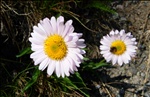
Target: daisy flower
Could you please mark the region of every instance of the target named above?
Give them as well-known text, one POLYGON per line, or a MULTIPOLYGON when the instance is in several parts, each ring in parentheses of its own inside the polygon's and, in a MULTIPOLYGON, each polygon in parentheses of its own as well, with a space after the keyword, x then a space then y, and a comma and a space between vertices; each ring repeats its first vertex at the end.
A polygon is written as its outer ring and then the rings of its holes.
POLYGON ((77 66, 78 68, 83 59, 83 55, 81 54, 85 54, 85 51, 81 48, 83 48, 87 45, 84 44, 84 39, 79 39, 82 35, 82 33, 72 33, 74 32, 74 28, 72 24, 72 20, 68 20, 65 24, 64 22, 64 18, 63 16, 59 16, 56 20, 55 16, 50 18, 52 19, 46 18, 40 21, 40 23, 38 23, 38 26, 33 26, 33 31, 29 40, 31 43, 31 48, 33 52, 30 56, 34 61, 34 65, 38 65, 39 63, 39 70, 43 71, 44 70, 47 68, 47 72, 49 76, 53 74, 54 71, 58 77, 62 76, 63 77, 68 76, 75 71, 77 71, 77 66))
POLYGON ((128 62, 132 59, 131 58, 135 56, 137 47, 136 48, 137 41, 136 43, 136 38, 133 38, 133 34, 132 36, 130 32, 126 34, 125 31, 126 30, 121 30, 120 32, 117 30, 113 31, 113 29, 110 33, 105 36, 104 35, 100 42, 103 45, 100 45, 100 48, 101 52, 100 52, 106 60, 107 62, 112 61, 113 66, 115 64, 119 64, 121 66, 124 62, 125 64, 130 63, 128 62))

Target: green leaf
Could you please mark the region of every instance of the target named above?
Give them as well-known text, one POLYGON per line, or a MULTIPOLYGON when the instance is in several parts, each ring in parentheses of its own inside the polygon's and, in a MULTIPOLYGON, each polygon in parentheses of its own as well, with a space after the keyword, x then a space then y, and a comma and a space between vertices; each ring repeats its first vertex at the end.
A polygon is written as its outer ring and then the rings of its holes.
POLYGON ((86 61, 91 60, 87 57, 84 57, 83 60, 86 61))
POLYGON ((86 86, 82 78, 78 72, 76 72, 72 78, 70 78, 66 77, 62 79, 61 78, 62 82, 61 85, 62 83, 63 87, 67 87, 63 89, 69 88, 67 89, 71 90, 75 90, 74 89, 79 91, 80 92, 84 95, 86 96, 84 97, 90 97, 88 93, 86 93, 88 92, 84 90, 86 89, 81 90, 80 88, 86 88, 86 86))
POLYGON ((97 69, 104 66, 108 66, 108 64, 103 61, 105 60, 103 60, 99 62, 88 61, 83 63, 83 69, 92 70, 93 69, 97 69))
POLYGON ((99 9, 103 11, 110 12, 111 13, 115 13, 115 11, 113 10, 108 6, 102 2, 95 0, 94 2, 94 0, 88 5, 86 6, 90 8, 91 7, 93 7, 99 9))
POLYGON ((23 92, 30 88, 37 80, 40 74, 40 69, 39 71, 37 66, 34 71, 33 75, 31 79, 23 89, 23 91, 21 92, 23 92))
POLYGON ((82 85, 82 86, 86 87, 86 86, 82 78, 79 73, 80 72, 76 72, 75 74, 77 80, 78 78, 78 83, 79 81, 82 85))
POLYGON ((92 68, 93 69, 97 69, 103 66, 108 66, 108 64, 103 62, 102 60, 101 62, 97 63, 96 62, 92 68))
POLYGON ((26 54, 30 54, 32 51, 30 47, 24 49, 17 55, 16 56, 17 58, 22 56, 26 54))

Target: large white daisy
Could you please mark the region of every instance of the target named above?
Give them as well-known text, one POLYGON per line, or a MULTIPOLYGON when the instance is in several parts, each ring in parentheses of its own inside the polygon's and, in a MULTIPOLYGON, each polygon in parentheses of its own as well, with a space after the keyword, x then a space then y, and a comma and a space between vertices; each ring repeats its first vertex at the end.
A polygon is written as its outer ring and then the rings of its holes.
POLYGON ((51 19, 46 18, 40 21, 40 23, 38 23, 38 26, 34 26, 33 29, 33 33, 31 33, 31 38, 30 36, 29 40, 31 43, 31 48, 34 52, 32 53, 30 57, 34 60, 34 64, 37 65, 39 64, 39 70, 41 70, 43 71, 46 67, 48 75, 52 75, 54 71, 58 77, 62 76, 63 77, 68 76, 75 71, 77 71, 77 67, 81 66, 79 65, 83 59, 83 55, 81 54, 85 54, 85 51, 81 48, 83 48, 87 45, 84 44, 84 39, 79 39, 82 35, 82 33, 72 33, 74 32, 74 28, 72 24, 72 20, 68 20, 64 25, 64 17, 62 16, 60 16, 56 19, 55 17, 51 17, 51 19))
POLYGON ((122 65, 123 63, 128 64, 131 59, 131 58, 135 56, 137 47, 136 48, 137 41, 136 43, 136 38, 133 38, 133 34, 132 36, 130 32, 126 34, 125 31, 126 30, 121 30, 120 32, 117 30, 113 31, 113 29, 110 33, 105 36, 104 35, 100 42, 101 43, 100 48, 101 52, 100 52, 106 60, 107 62, 112 61, 113 66, 115 64, 117 64, 122 65))

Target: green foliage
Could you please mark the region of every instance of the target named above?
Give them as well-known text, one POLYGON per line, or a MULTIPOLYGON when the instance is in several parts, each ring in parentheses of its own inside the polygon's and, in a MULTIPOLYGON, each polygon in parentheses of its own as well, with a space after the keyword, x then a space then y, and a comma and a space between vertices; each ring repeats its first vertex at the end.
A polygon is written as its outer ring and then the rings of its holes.
POLYGON ((57 16, 62 15, 65 11, 69 11, 70 7, 70 3, 77 3, 73 0, 62 1, 58 0, 42 0, 44 1, 39 0, 37 3, 37 6, 40 6, 36 8, 40 9, 38 10, 41 10, 43 17, 48 16, 48 17, 51 16, 57 16))
POLYGON ((40 70, 38 70, 38 67, 36 67, 32 77, 31 79, 23 89, 22 93, 24 93, 24 91, 25 91, 31 87, 32 87, 32 86, 37 80, 40 74, 40 70))
POLYGON ((62 88, 64 92, 69 92, 69 90, 74 91, 76 90, 81 93, 86 97, 90 97, 87 91, 87 88, 82 78, 78 72, 77 72, 70 77, 60 78, 58 78, 55 76, 52 77, 58 81, 56 82, 59 82, 60 83, 62 88))
POLYGON ((109 64, 108 64, 103 60, 102 60, 99 62, 94 62, 93 60, 91 61, 90 59, 89 61, 87 57, 86 60, 83 64, 83 70, 90 70, 97 69, 104 66, 109 66, 109 64))
MULTIPOLYGON (((87 8, 96 8, 106 12, 113 13, 115 13, 114 9, 113 11, 106 3, 108 2, 104 2, 96 0, 92 0, 90 3, 90 4, 87 5, 87 8)), ((110 2, 109 0, 108 3, 110 2)))
POLYGON ((29 54, 33 51, 31 51, 31 47, 28 47, 24 49, 17 55, 16 56, 17 58, 27 54, 29 54))

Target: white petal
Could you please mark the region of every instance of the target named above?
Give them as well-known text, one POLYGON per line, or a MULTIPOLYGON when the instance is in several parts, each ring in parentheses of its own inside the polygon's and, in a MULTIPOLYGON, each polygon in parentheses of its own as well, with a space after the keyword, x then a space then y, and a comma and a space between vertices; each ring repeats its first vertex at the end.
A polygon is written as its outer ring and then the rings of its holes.
POLYGON ((30 56, 30 58, 38 57, 45 52, 42 51, 44 50, 40 50, 33 52, 30 56))
POLYGON ((73 61, 75 65, 75 66, 80 67, 80 63, 82 63, 76 60, 73 60, 73 61))
POLYGON ((74 54, 80 61, 84 58, 83 57, 80 53, 73 51, 72 52, 69 48, 68 51, 70 54, 71 52, 73 56, 74 54))
POLYGON ((76 42, 79 48, 85 48, 86 46, 84 43, 85 40, 84 39, 80 39, 76 42))
POLYGON ((38 65, 40 63, 45 59, 48 57, 46 55, 42 55, 36 59, 34 65, 38 65))
POLYGON ((65 73, 66 77, 67 76, 71 75, 69 73, 69 65, 68 67, 69 63, 67 60, 63 60, 63 69, 65 73))
POLYGON ((50 61, 52 62, 48 64, 48 68, 47 71, 48 75, 52 75, 52 74, 54 71, 56 66, 55 61, 50 61))
POLYGON ((56 61, 55 63, 56 67, 55 70, 57 77, 60 77, 61 69, 61 67, 59 66, 61 66, 59 61, 56 61))
POLYGON ((52 28, 53 29, 49 19, 47 18, 46 18, 42 20, 44 21, 41 23, 41 24, 45 30, 45 31, 47 34, 48 37, 51 33, 52 35, 52 30, 53 32, 52 28))
POLYGON ((120 31, 120 35, 123 36, 125 34, 125 30, 124 29, 120 31))
POLYGON ((131 60, 131 59, 130 55, 126 52, 124 54, 126 58, 126 59, 131 60))
POLYGON ((118 63, 121 67, 123 63, 123 62, 121 54, 118 58, 118 63))
POLYGON ((81 33, 77 33, 78 38, 82 37, 83 34, 81 33))
POLYGON ((60 63, 61 71, 61 75, 64 79, 65 76, 64 65, 62 61, 60 63))
POLYGON ((74 39, 74 36, 80 38, 79 37, 77 33, 73 33, 74 29, 75 28, 71 25, 66 26, 68 25, 66 25, 63 33, 62 34, 63 37, 68 37, 68 35, 69 35, 73 36, 74 39))
MULTIPOLYGON (((43 27, 40 23, 38 23, 38 27, 42 30, 43 34, 43 35, 47 37, 48 36, 47 33, 43 27)), ((41 22, 42 22, 42 21, 41 20, 41 22)))
POLYGON ((131 38, 132 41, 136 41, 136 38, 131 38))
POLYGON ((73 36, 68 36, 64 38, 65 42, 68 42, 72 40, 73 38, 73 36))
POLYGON ((124 34, 121 38, 122 41, 126 40, 128 37, 125 35, 124 34))
POLYGON ((132 48, 127 48, 127 51, 134 52, 136 52, 136 50, 132 48))
POLYGON ((108 34, 113 35, 116 33, 113 31, 114 30, 110 31, 110 33, 108 34))
POLYGON ((71 25, 68 31, 69 33, 73 33, 74 31, 74 27, 71 25))
POLYGON ((33 38, 30 37, 29 40, 30 42, 35 44, 39 45, 43 44, 44 41, 41 41, 37 39, 33 38))
POLYGON ((109 52, 104 54, 102 55, 107 58, 113 54, 109 52))
POLYGON ((115 30, 115 34, 118 34, 120 32, 117 30, 115 30))
POLYGON ((104 45, 109 45, 110 41, 105 37, 102 37, 104 38, 99 42, 104 45))
MULTIPOLYGON (((75 42, 79 39, 76 33, 70 33, 72 34, 68 34, 73 37, 71 41, 71 42, 75 42)), ((67 35, 66 36, 67 38, 67 35)))
POLYGON ((73 72, 70 68, 69 72, 72 74, 74 74, 75 71, 78 71, 77 67, 74 65, 73 66, 73 72))
POLYGON ((110 45, 113 40, 112 38, 108 36, 104 36, 102 40, 99 42, 104 45, 110 46, 110 45))
POLYGON ((130 56, 128 54, 124 53, 122 56, 123 61, 125 64, 129 63, 130 56))
POLYGON ((78 48, 68 48, 69 53, 70 51, 73 52, 71 51, 78 53, 80 53, 80 49, 78 48))
POLYGON ((132 41, 128 38, 127 38, 124 40, 126 45, 133 45, 135 43, 132 41))
POLYGON ((32 38, 36 39, 40 41, 44 41, 45 39, 46 38, 41 35, 37 33, 31 33, 32 38))
POLYGON ((110 56, 106 57, 105 58, 108 63, 111 59, 112 61, 113 55, 111 53, 110 56))
POLYGON ((43 70, 42 71, 48 66, 49 59, 47 58, 45 58, 41 63, 39 66, 39 70, 43 70))
POLYGON ((81 54, 85 54, 86 52, 86 51, 81 49, 80 52, 81 54))
POLYGON ((110 50, 110 47, 109 47, 105 45, 101 45, 100 48, 100 50, 110 50))
POLYGON ((73 42, 68 42, 66 43, 68 47, 69 48, 77 47, 77 44, 73 42))
POLYGON ((70 33, 69 30, 71 26, 72 28, 72 20, 68 20, 65 24, 64 32, 62 34, 63 37, 67 36, 65 35, 70 33))
POLYGON ((77 67, 80 67, 79 63, 80 64, 81 63, 79 59, 76 55, 71 53, 72 52, 68 52, 68 58, 69 56, 77 67))
POLYGON ((117 63, 117 61, 118 57, 115 55, 113 55, 112 60, 113 65, 117 63))
POLYGON ((137 45, 137 42, 134 42, 134 45, 137 45))
POLYGON ((31 45, 31 49, 32 51, 36 51, 42 49, 44 50, 42 45, 37 45, 32 43, 31 45))
POLYGON ((33 32, 36 33, 37 33, 43 36, 44 38, 46 36, 45 32, 39 27, 35 26, 33 26, 33 32))
POLYGON ((56 22, 57 28, 57 33, 61 35, 63 33, 64 29, 64 17, 63 16, 59 16, 57 19, 57 24, 56 22))
POLYGON ((104 50, 106 51, 102 51, 99 53, 104 54, 110 52, 109 50, 104 50))
POLYGON ((51 23, 53 31, 52 29, 52 33, 57 33, 56 26, 56 18, 55 17, 51 17, 50 23, 51 23))
POLYGON ((70 68, 73 72, 73 64, 74 66, 72 59, 71 58, 67 56, 65 60, 68 61, 69 70, 70 68))
POLYGON ((132 37, 131 33, 132 32, 128 32, 126 35, 130 37, 131 35, 132 37))

